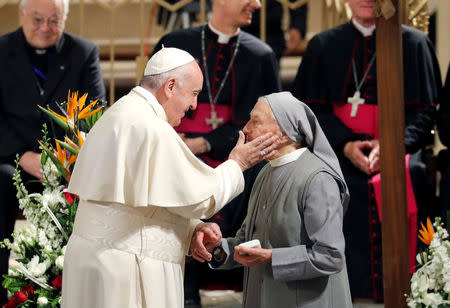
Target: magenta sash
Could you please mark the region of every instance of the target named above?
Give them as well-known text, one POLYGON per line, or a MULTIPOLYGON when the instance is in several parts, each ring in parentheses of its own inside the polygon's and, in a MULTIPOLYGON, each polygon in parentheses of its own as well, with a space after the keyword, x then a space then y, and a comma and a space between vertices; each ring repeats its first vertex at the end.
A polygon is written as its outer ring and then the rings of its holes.
POLYGON ((354 118, 350 116, 352 105, 348 103, 337 103, 333 105, 334 114, 349 128, 356 133, 371 135, 374 139, 378 139, 378 106, 376 105, 363 104, 358 106, 357 114, 354 118))
MULTIPOLYGON (((183 118, 180 124, 174 129, 180 133, 207 133, 212 130, 212 126, 206 124, 206 119, 211 119, 211 107, 209 103, 198 103, 197 108, 193 112, 193 118, 183 118)), ((215 109, 218 118, 222 118, 223 122, 217 126, 220 126, 228 121, 232 119, 232 110, 231 106, 223 105, 215 105, 215 109)))
MULTIPOLYGON (((179 133, 207 133, 212 131, 212 125, 206 124, 206 119, 211 119, 211 105, 208 103, 198 103, 197 108, 193 112, 193 118, 183 118, 180 124, 174 129, 179 133)), ((218 118, 222 118, 223 122, 217 126, 220 126, 232 119, 232 107, 225 105, 215 105, 215 110, 218 118)), ((214 168, 221 164, 223 161, 216 160, 204 154, 199 156, 205 163, 214 168)))
MULTIPOLYGON (((378 106, 376 105, 363 104, 358 106, 356 117, 352 117, 350 116, 352 105, 347 103, 337 103, 333 105, 334 113, 341 121, 355 133, 366 134, 371 136, 375 139, 379 139, 378 124, 378 106)), ((407 207, 408 227, 409 257, 410 269, 410 273, 415 273, 415 260, 417 248, 417 205, 412 184, 409 166, 409 160, 410 156, 408 153, 405 158, 406 172, 407 207)), ((379 173, 374 175, 369 182, 372 183, 375 195, 380 222, 382 221, 380 175, 379 173)))
MULTIPOLYGON (((415 272, 415 262, 417 251, 417 205, 412 185, 411 177, 410 172, 409 165, 410 153, 405 156, 406 173, 407 207, 408 231, 408 239, 410 272, 411 274, 415 272)), ((381 192, 381 177, 379 173, 372 177, 371 181, 373 185, 377 206, 380 222, 382 221, 381 192)))

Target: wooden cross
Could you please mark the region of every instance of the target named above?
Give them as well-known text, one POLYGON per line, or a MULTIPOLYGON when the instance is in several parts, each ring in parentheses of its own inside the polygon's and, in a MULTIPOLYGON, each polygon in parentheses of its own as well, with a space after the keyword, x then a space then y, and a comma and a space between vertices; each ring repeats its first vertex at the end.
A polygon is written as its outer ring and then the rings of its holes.
POLYGON ((357 113, 358 107, 360 104, 364 104, 365 100, 364 99, 360 97, 360 92, 356 90, 353 97, 349 97, 347 101, 348 103, 352 104, 352 107, 350 115, 351 117, 355 117, 357 113))
POLYGON ((384 17, 377 18, 376 31, 377 77, 377 86, 380 156, 382 220, 382 238, 384 297, 385 308, 407 308, 406 302, 403 294, 410 292, 410 282, 408 250, 408 235, 406 197, 405 152, 404 95, 402 37, 401 20, 407 20, 406 0, 392 0, 397 13, 387 21, 384 17))
POLYGON ((215 111, 211 111, 211 117, 209 120, 207 117, 206 122, 206 124, 212 126, 212 129, 216 129, 218 126, 218 124, 222 124, 224 120, 222 119, 224 118, 217 118, 217 113, 215 111))

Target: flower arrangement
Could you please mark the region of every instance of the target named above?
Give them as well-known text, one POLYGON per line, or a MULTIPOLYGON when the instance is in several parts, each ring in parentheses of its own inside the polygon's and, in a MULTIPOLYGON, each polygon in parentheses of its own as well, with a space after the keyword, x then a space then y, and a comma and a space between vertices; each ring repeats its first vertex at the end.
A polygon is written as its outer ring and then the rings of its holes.
POLYGON ((448 240, 448 232, 443 226, 440 218, 436 218, 433 227, 429 218, 427 218, 427 228, 422 223, 422 228, 420 231, 419 239, 428 246, 426 250, 418 254, 416 258, 419 267, 413 275, 411 279, 411 293, 407 298, 408 307, 413 308, 450 308, 450 243, 448 240))
POLYGON ((42 151, 41 158, 42 171, 44 176, 42 193, 29 193, 21 179, 17 157, 16 162, 16 171, 13 179, 16 188, 20 207, 29 223, 20 230, 13 233, 13 241, 5 240, 2 244, 12 251, 17 257, 15 264, 4 277, 3 286, 8 290, 9 299, 4 308, 23 307, 59 307, 61 299, 62 277, 65 249, 72 230, 78 203, 78 197, 66 191, 77 155, 87 133, 105 110, 106 103, 95 100, 86 105, 87 93, 78 98, 78 93, 69 93, 67 103, 59 104, 60 114, 48 108, 38 107, 60 126, 64 128, 66 135, 64 140, 54 140, 54 144, 49 140, 46 126, 43 127, 43 139, 38 142, 42 151))

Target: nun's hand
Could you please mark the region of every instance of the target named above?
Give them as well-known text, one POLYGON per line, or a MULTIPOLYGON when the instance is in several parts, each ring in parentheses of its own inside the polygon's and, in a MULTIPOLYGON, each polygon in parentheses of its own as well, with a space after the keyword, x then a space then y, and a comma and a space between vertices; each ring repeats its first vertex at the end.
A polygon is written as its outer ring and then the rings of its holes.
POLYGON ((233 257, 235 261, 245 266, 251 267, 252 266, 267 263, 271 261, 272 257, 272 250, 270 249, 259 248, 255 248, 240 246, 236 246, 234 251, 234 255, 233 257))
POLYGON ((234 160, 240 165, 242 172, 253 166, 262 160, 271 159, 278 153, 276 149, 280 142, 280 137, 271 133, 267 133, 261 136, 260 136, 249 142, 245 143, 245 137, 242 131, 239 131, 239 139, 236 145, 231 152, 228 158, 234 160))

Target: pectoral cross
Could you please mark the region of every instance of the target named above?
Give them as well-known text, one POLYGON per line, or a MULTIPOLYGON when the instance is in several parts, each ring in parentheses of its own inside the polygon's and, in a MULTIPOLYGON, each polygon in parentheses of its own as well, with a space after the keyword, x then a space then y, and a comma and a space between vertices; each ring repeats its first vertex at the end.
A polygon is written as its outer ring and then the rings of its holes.
POLYGON ((215 129, 219 126, 217 125, 223 123, 223 118, 217 118, 217 113, 215 111, 211 111, 211 117, 209 120, 207 117, 206 122, 207 125, 211 125, 213 129, 215 129))
POLYGON ((353 97, 349 97, 347 101, 348 103, 352 104, 352 107, 350 115, 351 117, 355 117, 357 113, 358 109, 358 105, 364 104, 365 100, 364 99, 360 97, 360 92, 358 91, 356 91, 353 97))

